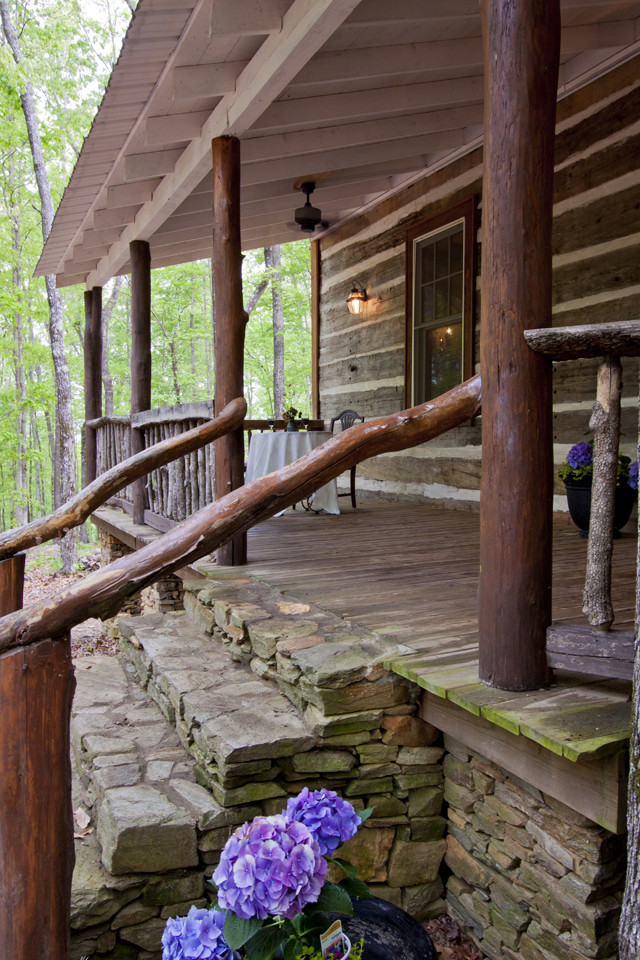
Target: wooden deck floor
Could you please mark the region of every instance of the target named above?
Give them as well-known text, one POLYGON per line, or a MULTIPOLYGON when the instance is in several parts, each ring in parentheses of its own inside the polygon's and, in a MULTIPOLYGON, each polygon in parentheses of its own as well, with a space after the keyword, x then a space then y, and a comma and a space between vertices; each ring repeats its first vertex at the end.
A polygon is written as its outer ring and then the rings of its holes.
MULTIPOLYGON (((390 634, 437 663, 440 653, 450 663, 453 658, 474 659, 477 637, 477 597, 479 554, 479 521, 478 514, 440 509, 436 507, 362 500, 355 511, 348 506, 340 516, 313 515, 299 510, 265 522, 250 532, 247 573, 301 599, 309 600, 366 628, 390 634)), ((553 619, 580 622, 587 542, 563 518, 554 527, 553 619)), ((615 627, 632 628, 634 611, 636 536, 627 532, 615 542, 613 580, 615 627)))

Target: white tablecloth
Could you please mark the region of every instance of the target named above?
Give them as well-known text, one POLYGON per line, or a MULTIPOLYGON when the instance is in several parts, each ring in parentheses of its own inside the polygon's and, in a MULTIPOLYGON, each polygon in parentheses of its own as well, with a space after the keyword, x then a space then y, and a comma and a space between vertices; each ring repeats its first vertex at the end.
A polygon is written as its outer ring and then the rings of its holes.
MULTIPOLYGON (((254 433, 251 438, 246 471, 246 482, 273 472, 298 459, 333 436, 329 431, 300 431, 294 432, 278 431, 275 432, 254 433)), ((315 511, 321 509, 330 514, 340 514, 336 481, 332 480, 312 495, 312 507, 315 511)))

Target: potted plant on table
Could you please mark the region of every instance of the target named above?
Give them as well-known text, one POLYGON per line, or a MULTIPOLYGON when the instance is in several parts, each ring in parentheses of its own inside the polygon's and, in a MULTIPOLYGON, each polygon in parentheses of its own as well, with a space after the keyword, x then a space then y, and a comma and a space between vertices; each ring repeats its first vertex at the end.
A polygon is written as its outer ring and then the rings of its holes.
MULTIPOLYGON (((593 451, 592 444, 588 442, 581 442, 571 447, 566 460, 562 464, 558 475, 565 485, 569 512, 573 521, 580 530, 580 535, 586 537, 589 529, 592 479, 593 475, 593 451)), ((619 532, 628 521, 637 495, 638 483, 638 462, 619 454, 618 461, 614 525, 614 535, 619 536, 619 532)))
POLYGON ((283 411, 283 418, 286 424, 286 430, 290 432, 299 431, 299 422, 296 418, 301 414, 295 407, 291 406, 283 411))
POLYGON ((276 956, 286 960, 319 960, 323 957, 360 960, 362 944, 352 944, 339 929, 336 936, 322 937, 335 927, 324 912, 347 914, 353 913, 351 896, 369 896, 367 885, 357 879, 355 867, 346 861, 332 858, 347 876, 337 884, 326 882, 327 860, 341 843, 351 838, 372 810, 356 812, 352 805, 330 790, 310 791, 305 787, 298 796, 290 799, 282 813, 274 816, 260 816, 238 828, 230 837, 222 852, 219 865, 213 875, 218 898, 209 910, 192 907, 186 917, 169 919, 162 938, 163 960, 241 960, 270 960, 276 956))

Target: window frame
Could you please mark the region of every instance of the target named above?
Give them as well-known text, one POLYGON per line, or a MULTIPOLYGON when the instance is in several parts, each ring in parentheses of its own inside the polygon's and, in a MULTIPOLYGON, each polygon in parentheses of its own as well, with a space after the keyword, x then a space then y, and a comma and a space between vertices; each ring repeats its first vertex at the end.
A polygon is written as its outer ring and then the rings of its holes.
POLYGON ((471 197, 464 201, 414 225, 406 231, 406 297, 405 320, 405 406, 409 408, 417 404, 413 397, 413 355, 415 287, 415 254, 417 242, 428 237, 445 231, 461 220, 464 225, 463 254, 462 369, 463 382, 473 375, 473 322, 475 303, 475 289, 476 267, 475 259, 476 215, 476 197, 471 197))

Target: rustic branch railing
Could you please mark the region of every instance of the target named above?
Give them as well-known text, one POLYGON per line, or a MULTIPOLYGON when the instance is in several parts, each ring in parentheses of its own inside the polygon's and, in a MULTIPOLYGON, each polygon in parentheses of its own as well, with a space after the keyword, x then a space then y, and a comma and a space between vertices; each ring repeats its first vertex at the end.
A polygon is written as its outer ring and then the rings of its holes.
POLYGON ((76 624, 92 616, 105 618, 115 614, 126 599, 160 577, 195 561, 261 521, 303 499, 352 466, 378 454, 409 448, 441 434, 475 416, 480 409, 481 381, 478 375, 435 400, 385 418, 368 421, 336 436, 275 474, 257 479, 201 510, 155 542, 91 575, 47 601, 9 615, 0 620, 0 652, 63 634, 76 624))
POLYGON ((242 423, 247 408, 244 399, 238 398, 226 406, 218 417, 177 436, 167 438, 150 447, 139 454, 113 466, 66 503, 46 517, 38 519, 23 527, 0 534, 0 561, 18 552, 55 537, 64 535, 68 530, 83 523, 92 512, 126 485, 180 456, 189 456, 242 423))
MULTIPOLYGON (((95 433, 96 455, 96 476, 102 475, 127 459, 131 456, 131 432, 129 416, 114 416, 110 417, 103 417, 85 422, 85 430, 95 433)), ((132 503, 132 490, 128 487, 120 492, 120 496, 132 503)))
POLYGON ((633 633, 616 632, 615 637, 605 638, 615 619, 611 597, 611 566, 613 550, 614 517, 621 410, 621 356, 640 356, 640 320, 623 322, 550 328, 526 331, 524 335, 530 348, 555 361, 602 357, 598 372, 596 398, 589 427, 594 431, 593 456, 593 474, 586 577, 583 598, 583 611, 590 627, 552 625, 547 634, 548 665, 627 679, 632 677, 633 653, 633 633))
MULTIPOLYGON (((146 491, 149 507, 144 514, 145 523, 154 528, 165 532, 214 500, 214 447, 206 445, 149 472, 146 482, 146 491)), ((128 416, 104 417, 86 422, 85 427, 96 432, 97 476, 113 468, 131 455, 131 430, 138 430, 142 432, 145 449, 211 421, 214 415, 212 401, 197 402, 163 407, 128 416)), ((281 419, 272 421, 255 419, 243 421, 243 428, 250 438, 252 432, 260 430, 284 430, 287 422, 281 419)), ((133 488, 129 485, 118 493, 117 504, 128 512, 133 512, 133 488)), ((324 420, 309 420, 309 429, 324 429, 324 420)))

